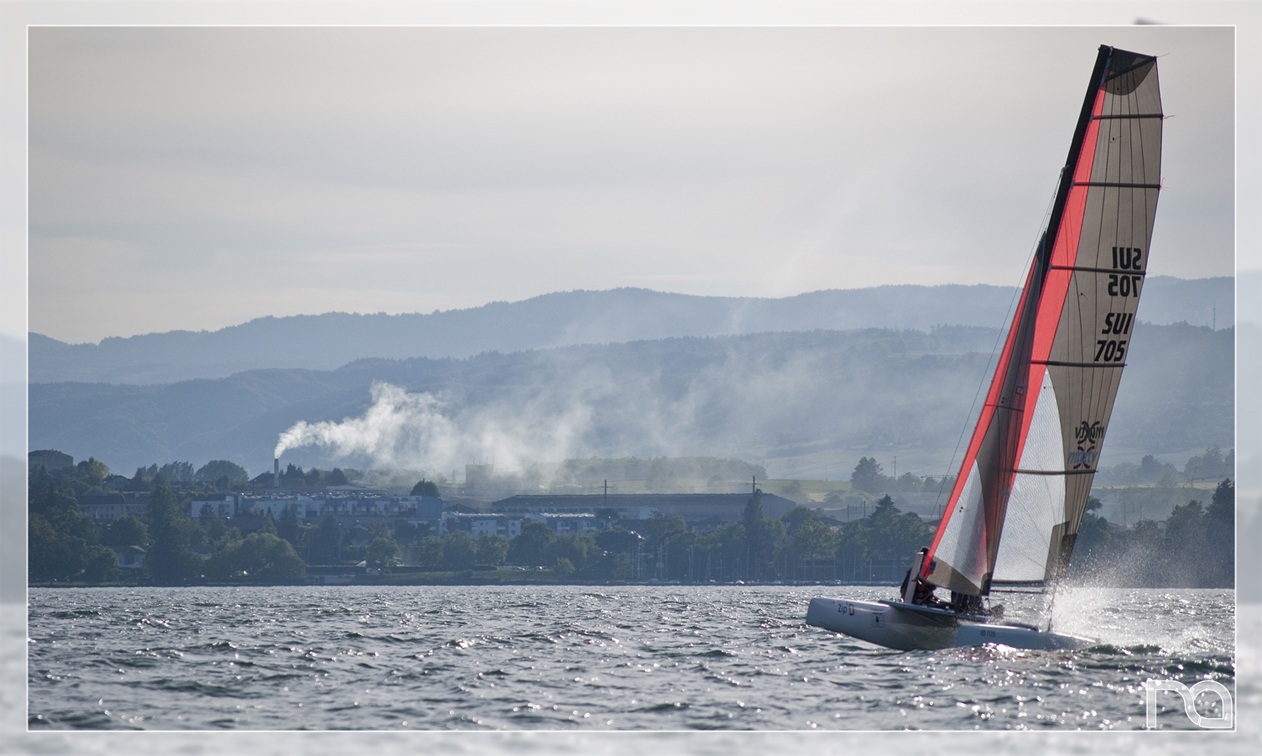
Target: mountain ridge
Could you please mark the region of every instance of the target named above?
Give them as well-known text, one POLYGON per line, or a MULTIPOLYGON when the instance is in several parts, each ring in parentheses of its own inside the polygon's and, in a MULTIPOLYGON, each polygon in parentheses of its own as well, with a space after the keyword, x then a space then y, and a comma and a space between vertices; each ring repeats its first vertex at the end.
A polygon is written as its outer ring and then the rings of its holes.
MULTIPOLYGON (((492 302, 476 308, 392 315, 340 313, 259 318, 213 331, 175 331, 102 339, 100 343, 68 344, 34 332, 28 335, 31 383, 92 382, 145 385, 199 378, 219 378, 249 370, 269 368, 328 370, 364 358, 466 357, 489 351, 508 352, 586 344, 602 344, 679 337, 882 327, 923 330, 942 325, 995 327, 1003 323, 1016 290, 1008 286, 946 284, 937 286, 903 285, 814 291, 783 298, 697 296, 633 288, 555 292, 515 302, 492 302)), ((1148 281, 1140 318, 1162 325, 1180 320, 1210 325, 1209 309, 1219 303, 1218 324, 1231 326, 1235 292, 1230 278, 1184 280, 1155 276, 1148 281)))

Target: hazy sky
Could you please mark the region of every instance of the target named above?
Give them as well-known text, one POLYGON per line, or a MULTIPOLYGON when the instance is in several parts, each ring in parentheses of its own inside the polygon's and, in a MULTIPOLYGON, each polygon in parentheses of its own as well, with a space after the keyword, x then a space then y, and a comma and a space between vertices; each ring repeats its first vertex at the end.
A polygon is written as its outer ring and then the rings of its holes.
POLYGON ((522 299, 552 291, 633 286, 700 295, 786 296, 814 290, 905 283, 1018 283, 1063 162, 1099 43, 1159 54, 1166 124, 1162 191, 1149 273, 1201 278, 1233 272, 1233 36, 1231 28, 1122 28, 33 28, 30 33, 29 330, 74 342, 172 329, 215 329, 264 315, 349 311, 424 312, 522 299))
MULTIPOLYGON (((1154 242, 1153 272, 1196 277, 1228 273, 1232 230, 1232 57, 1236 54, 1238 134, 1255 134, 1262 122, 1262 5, 1248 2, 671 2, 410 2, 406 3, 34 2, 2 0, 0 18, 0 333, 21 338, 30 329, 72 341, 176 328, 217 328, 261 315, 328 311, 432 311, 567 289, 636 286, 700 294, 780 296, 822 288, 911 281, 1016 282, 1054 183, 1099 42, 1160 54, 1167 115, 1165 181, 1154 242), (1135 27, 1136 21, 1222 27, 1135 27)), ((1262 153, 1258 140, 1241 135, 1236 153, 1238 266, 1262 270, 1262 198, 1262 153)))

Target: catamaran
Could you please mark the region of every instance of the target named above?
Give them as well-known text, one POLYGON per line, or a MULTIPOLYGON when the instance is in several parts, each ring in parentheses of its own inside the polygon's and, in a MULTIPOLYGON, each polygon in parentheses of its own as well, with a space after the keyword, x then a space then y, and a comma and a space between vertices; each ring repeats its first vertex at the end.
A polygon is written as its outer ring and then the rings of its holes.
POLYGON ((1160 183, 1162 114, 1155 57, 1101 45, 1048 221, 1036 250, 978 420, 931 545, 914 556, 902 594, 895 600, 877 602, 824 598, 811 600, 806 623, 896 649, 932 649, 990 643, 1033 649, 1079 648, 1092 641, 1028 624, 1005 621, 985 603, 1000 585, 1051 591, 1069 563, 1123 370, 1145 273, 1160 183), (950 602, 935 597, 936 588, 951 592, 950 602))

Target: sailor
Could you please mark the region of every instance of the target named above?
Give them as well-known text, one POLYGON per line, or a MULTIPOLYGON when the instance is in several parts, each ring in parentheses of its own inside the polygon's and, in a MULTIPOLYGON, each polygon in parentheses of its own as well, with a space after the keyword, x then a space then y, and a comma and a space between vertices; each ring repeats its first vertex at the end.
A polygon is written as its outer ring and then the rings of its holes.
POLYGON ((913 562, 900 586, 900 597, 907 601, 908 584, 912 577, 913 571, 915 571, 915 587, 910 598, 911 603, 919 605, 930 605, 938 603, 933 594, 934 586, 923 579, 920 574, 920 568, 924 563, 928 553, 928 547, 922 547, 913 562))
POLYGON ((988 614, 984 606, 980 596, 952 591, 951 596, 950 608, 959 613, 974 614, 988 614))

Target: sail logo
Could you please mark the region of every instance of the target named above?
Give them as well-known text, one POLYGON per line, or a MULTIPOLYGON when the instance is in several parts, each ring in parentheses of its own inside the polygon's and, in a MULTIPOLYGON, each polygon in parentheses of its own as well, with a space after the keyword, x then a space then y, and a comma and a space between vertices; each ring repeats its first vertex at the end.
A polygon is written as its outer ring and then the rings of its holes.
POLYGON ((1085 420, 1074 430, 1075 440, 1081 443, 1089 443, 1094 444, 1103 438, 1104 432, 1104 428, 1100 420, 1090 424, 1085 420))
POLYGON ((1075 452, 1071 452, 1068 456, 1068 460, 1074 470, 1080 469, 1090 469, 1094 466, 1099 455, 1094 446, 1084 450, 1080 444, 1075 452))
POLYGON ((1146 729, 1156 729, 1157 690, 1178 692, 1182 700, 1187 717, 1196 726, 1207 729, 1230 729, 1234 727, 1234 702, 1230 691, 1222 684, 1213 680, 1203 680, 1189 687, 1177 681, 1148 679, 1144 684, 1146 705, 1146 729), (1196 699, 1201 694, 1210 692, 1217 694, 1221 707, 1221 716, 1213 717, 1200 714, 1196 707, 1196 699))

